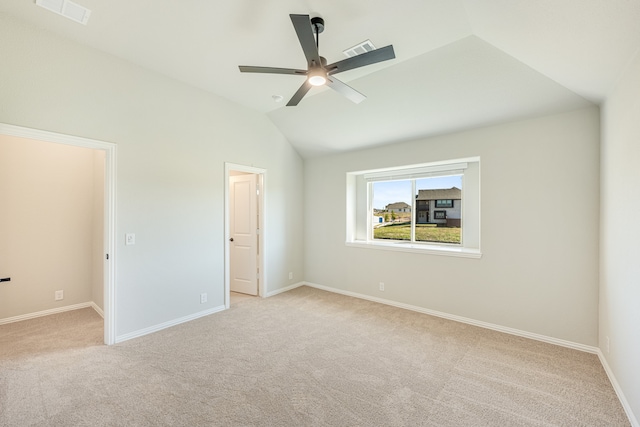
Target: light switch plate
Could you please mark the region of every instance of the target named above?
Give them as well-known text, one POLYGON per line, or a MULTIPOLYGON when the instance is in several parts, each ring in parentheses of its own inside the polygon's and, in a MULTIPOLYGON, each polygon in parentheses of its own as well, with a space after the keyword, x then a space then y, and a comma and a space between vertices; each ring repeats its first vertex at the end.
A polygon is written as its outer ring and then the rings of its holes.
POLYGON ((125 234, 125 245, 135 245, 135 234, 133 233, 129 233, 125 234))

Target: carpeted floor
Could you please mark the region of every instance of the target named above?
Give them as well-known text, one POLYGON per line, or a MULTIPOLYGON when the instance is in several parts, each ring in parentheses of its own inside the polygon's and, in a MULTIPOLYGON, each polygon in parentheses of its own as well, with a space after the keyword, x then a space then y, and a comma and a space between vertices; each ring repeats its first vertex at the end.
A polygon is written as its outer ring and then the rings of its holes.
POLYGON ((90 309, 0 326, 0 425, 5 426, 630 426, 597 356, 374 303, 304 287, 269 298, 240 298, 226 311, 110 347, 102 346, 102 319, 90 309))

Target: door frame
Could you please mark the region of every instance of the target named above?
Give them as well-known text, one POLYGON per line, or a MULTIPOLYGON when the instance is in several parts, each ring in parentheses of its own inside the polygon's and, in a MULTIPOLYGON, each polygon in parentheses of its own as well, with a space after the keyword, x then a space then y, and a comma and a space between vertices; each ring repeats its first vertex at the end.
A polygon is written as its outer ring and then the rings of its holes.
POLYGON ((226 309, 230 308, 230 258, 231 254, 229 241, 230 235, 230 182, 229 178, 232 171, 247 173, 258 175, 258 180, 257 187, 259 191, 258 207, 259 217, 258 227, 260 231, 258 249, 259 254, 258 261, 259 274, 258 279, 258 296, 263 298, 266 294, 267 285, 266 280, 266 265, 265 261, 266 257, 265 253, 267 234, 265 227, 266 221, 266 215, 265 210, 266 202, 267 170, 262 168, 226 162, 225 161, 224 166, 224 301, 226 309))
POLYGON ((8 124, 0 123, 0 134, 8 136, 21 137, 45 142, 62 144, 79 147, 101 150, 105 152, 105 184, 104 215, 104 256, 109 255, 109 260, 105 262, 103 281, 104 303, 103 311, 104 315, 104 344, 109 345, 115 344, 116 322, 115 297, 116 293, 116 174, 117 145, 113 143, 29 128, 8 124))

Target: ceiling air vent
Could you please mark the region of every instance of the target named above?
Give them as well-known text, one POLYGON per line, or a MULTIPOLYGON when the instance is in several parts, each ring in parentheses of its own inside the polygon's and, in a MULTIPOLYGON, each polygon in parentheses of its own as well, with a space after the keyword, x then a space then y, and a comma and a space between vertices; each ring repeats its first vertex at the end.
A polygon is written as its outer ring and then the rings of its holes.
POLYGON ((63 16, 76 22, 86 25, 90 16, 91 12, 90 10, 71 1, 67 0, 36 0, 36 5, 37 5, 55 13, 63 16))
POLYGON ((343 52, 347 57, 351 57, 355 56, 371 51, 375 50, 375 46, 373 44, 369 39, 363 42, 344 51, 343 52))

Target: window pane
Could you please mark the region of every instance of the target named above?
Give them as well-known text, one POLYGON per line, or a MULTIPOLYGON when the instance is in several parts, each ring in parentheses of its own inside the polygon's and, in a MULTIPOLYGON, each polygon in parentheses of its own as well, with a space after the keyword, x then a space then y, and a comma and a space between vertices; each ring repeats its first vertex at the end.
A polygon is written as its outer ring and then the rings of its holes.
POLYGON ((412 184, 410 180, 404 180, 400 181, 385 181, 372 183, 373 211, 373 218, 372 222, 374 239, 407 240, 411 240, 411 215, 412 196, 411 194, 412 184))
POLYGON ((437 201, 436 199, 435 206, 437 208, 452 208, 453 206, 453 200, 451 199, 438 199, 437 201))
POLYGON ((461 217, 462 175, 416 179, 416 217, 415 240, 425 242, 452 243, 459 244, 461 240, 461 217))

